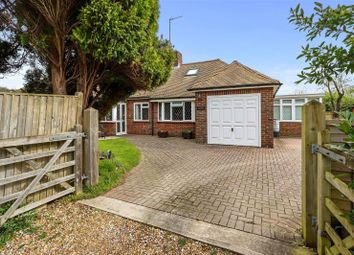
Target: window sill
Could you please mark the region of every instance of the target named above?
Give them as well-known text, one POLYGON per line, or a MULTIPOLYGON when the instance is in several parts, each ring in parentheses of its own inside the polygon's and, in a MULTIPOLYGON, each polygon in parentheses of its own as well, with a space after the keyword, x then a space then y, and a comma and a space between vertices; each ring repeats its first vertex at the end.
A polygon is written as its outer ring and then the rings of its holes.
POLYGON ((275 121, 284 122, 289 122, 300 123, 303 121, 301 120, 277 120, 275 121))
POLYGON ((195 123, 195 121, 159 121, 156 123, 168 123, 172 124, 183 123, 195 123))
POLYGON ((149 120, 133 120, 133 122, 140 122, 147 123, 151 121, 149 120))

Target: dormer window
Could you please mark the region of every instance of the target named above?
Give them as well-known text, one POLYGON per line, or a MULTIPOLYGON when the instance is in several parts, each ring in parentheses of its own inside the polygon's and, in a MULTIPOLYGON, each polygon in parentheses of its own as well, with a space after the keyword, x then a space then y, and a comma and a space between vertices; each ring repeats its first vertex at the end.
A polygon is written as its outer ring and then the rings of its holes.
POLYGON ((196 76, 198 72, 198 69, 189 69, 186 74, 186 76, 196 76))

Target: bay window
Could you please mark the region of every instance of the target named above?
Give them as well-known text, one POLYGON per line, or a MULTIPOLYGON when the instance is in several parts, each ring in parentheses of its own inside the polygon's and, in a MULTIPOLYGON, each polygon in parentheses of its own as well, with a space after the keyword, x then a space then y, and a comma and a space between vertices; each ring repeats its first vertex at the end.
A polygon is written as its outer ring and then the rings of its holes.
POLYGON ((159 112, 158 117, 159 115, 159 121, 194 121, 194 102, 188 101, 175 101, 171 102, 160 102, 158 108, 159 112))
POLYGON ((134 103, 134 121, 148 121, 149 117, 149 103, 134 103))

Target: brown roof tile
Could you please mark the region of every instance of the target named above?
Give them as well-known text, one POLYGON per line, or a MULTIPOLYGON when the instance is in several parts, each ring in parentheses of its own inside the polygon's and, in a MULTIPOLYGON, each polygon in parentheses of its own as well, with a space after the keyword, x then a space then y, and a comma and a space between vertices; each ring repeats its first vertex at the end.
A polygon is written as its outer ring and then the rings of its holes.
POLYGON ((188 91, 195 83, 200 82, 206 79, 217 72, 225 68, 227 64, 219 59, 214 60, 184 64, 177 68, 174 68, 170 77, 166 83, 158 87, 151 91, 139 91, 129 98, 150 98, 154 99, 169 98, 179 98, 194 97, 194 92, 188 91), (196 76, 186 76, 187 71, 192 69, 198 69, 198 72, 196 76))
POLYGON ((282 85, 279 81, 271 78, 236 61, 233 62, 229 65, 219 59, 208 61, 184 64, 177 68, 173 69, 171 76, 166 83, 150 91, 139 91, 130 97, 130 99, 143 98, 157 99, 180 98, 194 97, 194 90, 207 89, 222 88, 242 86, 273 85, 282 85), (192 69, 198 69, 197 75, 193 76, 186 76, 187 71, 192 69))
POLYGON ((194 83, 190 90, 195 90, 213 88, 222 88, 242 86, 272 85, 282 85, 279 81, 269 77, 236 61, 234 61, 222 70, 210 76, 206 79, 201 82, 194 83))

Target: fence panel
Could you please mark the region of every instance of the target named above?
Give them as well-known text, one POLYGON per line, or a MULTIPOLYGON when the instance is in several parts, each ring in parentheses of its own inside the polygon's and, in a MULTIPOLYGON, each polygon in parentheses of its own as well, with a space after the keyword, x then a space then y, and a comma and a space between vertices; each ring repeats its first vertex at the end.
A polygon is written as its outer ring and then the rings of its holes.
MULTIPOLYGON (((75 134, 81 133, 82 117, 82 94, 78 93, 74 96, 49 95, 14 93, 0 93, 0 144, 3 143, 0 147, 0 204, 11 201, 24 191, 36 177, 35 173, 46 165, 50 160, 53 155, 53 151, 58 151, 63 144, 62 140, 58 141, 52 138, 61 134, 71 132, 75 134), (40 141, 44 137, 52 137, 50 141, 40 141), (12 164, 5 164, 9 160, 12 164), (27 160, 18 160, 23 158, 27 160)), ((82 153, 73 153, 75 149, 82 148, 82 137, 75 139, 75 144, 71 152, 60 153, 54 165, 45 174, 31 190, 26 197, 25 203, 32 207, 45 199, 47 200, 51 197, 57 197, 66 192, 75 190, 72 184, 77 169, 82 169, 82 159, 78 159, 82 153)))

